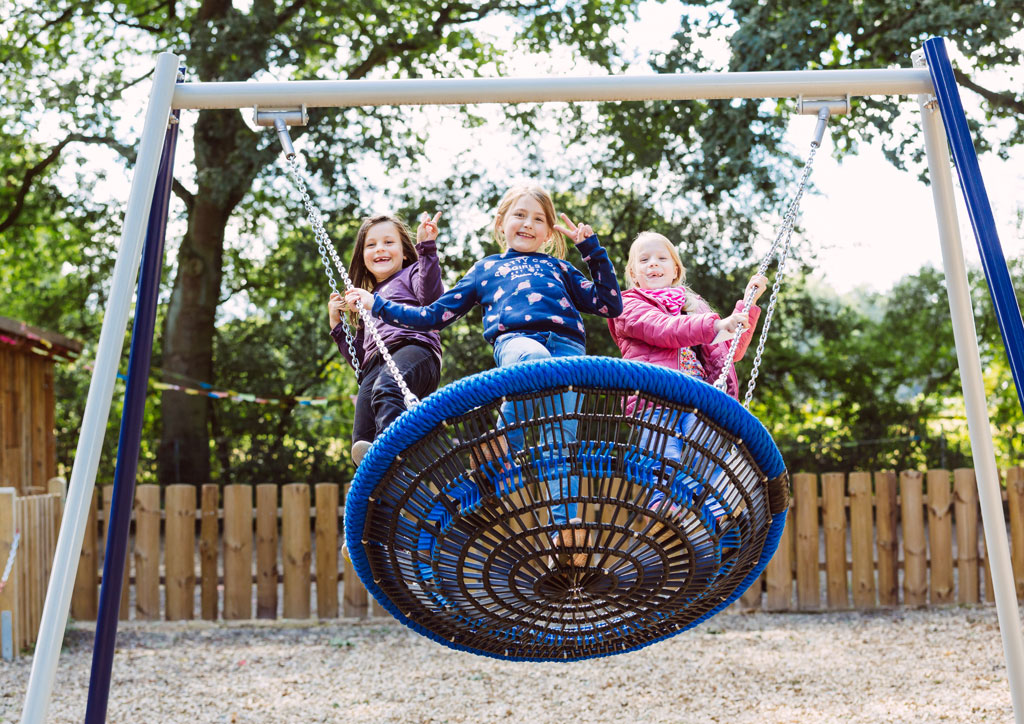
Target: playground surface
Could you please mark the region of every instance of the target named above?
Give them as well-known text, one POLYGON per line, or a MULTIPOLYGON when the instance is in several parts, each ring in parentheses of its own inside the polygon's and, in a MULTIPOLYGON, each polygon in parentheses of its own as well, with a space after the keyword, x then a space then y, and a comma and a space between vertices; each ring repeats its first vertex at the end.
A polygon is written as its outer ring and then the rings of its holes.
MULTIPOLYGON (((107 720, 117 722, 268 724, 282 722, 408 723, 517 722, 540 724, 655 722, 800 722, 1010 722, 1013 715, 995 607, 975 606, 890 611, 807 614, 725 613, 672 639, 632 653, 568 664, 532 664, 505 662, 447 649, 388 619, 322 622, 121 622, 107 720)), ((48 722, 82 722, 84 718, 95 624, 72 622, 60 660, 48 722)), ((32 662, 27 655, 12 663, 0 662, 0 724, 18 722, 32 662)))

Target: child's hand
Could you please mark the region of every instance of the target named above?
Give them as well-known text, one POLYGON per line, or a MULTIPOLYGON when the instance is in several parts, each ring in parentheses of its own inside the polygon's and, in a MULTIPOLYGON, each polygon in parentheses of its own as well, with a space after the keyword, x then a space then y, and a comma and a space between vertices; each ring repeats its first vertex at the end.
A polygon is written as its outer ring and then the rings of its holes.
POLYGON ((592 227, 584 223, 577 226, 571 221, 567 215, 563 213, 560 216, 566 224, 568 228, 557 225, 553 226, 554 230, 566 235, 574 244, 578 244, 593 234, 592 227))
POLYGON ((745 300, 753 291, 752 305, 756 303, 766 289, 768 281, 764 275, 759 274, 755 274, 750 280, 745 290, 744 295, 745 300))
POLYGON ((351 311, 357 311, 356 303, 360 302, 365 309, 370 310, 373 305, 373 295, 368 291, 364 289, 353 289, 346 292, 345 297, 345 301, 347 308, 351 311))
POLYGON ((332 331, 341 321, 341 313, 345 306, 345 301, 339 293, 333 292, 330 296, 328 307, 329 311, 329 319, 332 331))
POLYGON ((438 233, 438 222, 442 213, 438 211, 432 220, 426 212, 422 215, 421 220, 416 233, 416 239, 417 243, 428 240, 436 240, 438 233))
POLYGON ((741 329, 746 329, 749 325, 749 318, 747 313, 737 312, 727 317, 717 320, 714 325, 716 333, 725 330, 731 333, 735 333, 741 329))

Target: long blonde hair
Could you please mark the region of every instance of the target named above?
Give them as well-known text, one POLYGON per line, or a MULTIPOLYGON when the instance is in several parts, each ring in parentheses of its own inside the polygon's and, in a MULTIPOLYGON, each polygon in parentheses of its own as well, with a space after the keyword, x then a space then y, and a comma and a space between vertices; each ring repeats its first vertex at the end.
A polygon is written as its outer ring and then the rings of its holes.
POLYGON ((539 186, 523 184, 511 187, 503 196, 497 207, 493 227, 493 235, 503 251, 508 249, 507 241, 504 236, 503 227, 505 217, 514 203, 523 196, 530 196, 540 204, 551 232, 548 239, 541 248, 542 252, 561 259, 566 257, 567 247, 562 234, 553 228, 557 222, 557 216, 552 198, 546 190, 539 186))
POLYGON ((686 302, 683 311, 692 312, 696 307, 697 294, 685 284, 686 278, 686 269, 682 262, 676 247, 668 238, 659 233, 651 231, 642 231, 634 239, 630 246, 626 268, 627 288, 632 288, 636 286, 636 276, 639 252, 638 247, 642 242, 655 241, 663 243, 676 267, 676 273, 670 286, 682 286, 686 292, 686 302))

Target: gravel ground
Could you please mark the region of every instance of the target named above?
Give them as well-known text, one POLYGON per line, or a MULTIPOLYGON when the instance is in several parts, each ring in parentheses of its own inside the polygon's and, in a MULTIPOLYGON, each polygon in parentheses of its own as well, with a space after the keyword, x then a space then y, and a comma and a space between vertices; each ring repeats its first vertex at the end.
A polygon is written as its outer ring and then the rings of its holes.
MULTIPOLYGON (((504 662, 446 649, 389 620, 212 624, 207 622, 121 623, 108 714, 108 722, 210 723, 376 722, 527 722, 531 724, 585 722, 872 722, 1011 722, 1013 714, 995 609, 991 606, 866 613, 792 614, 721 614, 698 628, 637 652, 571 664, 528 664, 504 662)), ((82 722, 86 703, 93 632, 92 624, 71 624, 57 674, 49 722, 82 722)), ((18 722, 32 662, 27 656, 12 664, 0 662, 0 722, 18 722)))

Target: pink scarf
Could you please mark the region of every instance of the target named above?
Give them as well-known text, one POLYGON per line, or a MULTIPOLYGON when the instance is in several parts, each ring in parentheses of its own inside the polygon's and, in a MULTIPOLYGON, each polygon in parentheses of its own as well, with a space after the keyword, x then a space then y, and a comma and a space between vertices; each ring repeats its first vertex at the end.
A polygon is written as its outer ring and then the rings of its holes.
POLYGON ((686 301, 686 291, 684 287, 668 287, 660 289, 646 289, 642 291, 651 296, 661 303, 672 314, 679 314, 685 305, 686 301))

